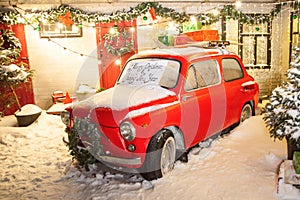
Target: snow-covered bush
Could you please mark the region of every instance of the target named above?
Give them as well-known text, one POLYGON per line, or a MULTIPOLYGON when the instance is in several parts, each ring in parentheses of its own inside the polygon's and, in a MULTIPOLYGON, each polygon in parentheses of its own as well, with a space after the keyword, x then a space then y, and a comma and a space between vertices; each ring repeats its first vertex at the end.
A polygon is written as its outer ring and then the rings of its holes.
POLYGON ((14 33, 6 30, 0 30, 0 91, 1 89, 0 100, 4 107, 0 112, 4 112, 6 107, 10 107, 12 103, 17 103, 19 109, 21 108, 16 92, 15 94, 15 89, 23 82, 27 82, 32 75, 32 71, 24 67, 25 63, 18 63, 18 59, 20 56, 21 50, 21 45, 18 39, 14 35, 14 33), (14 95, 11 96, 6 93, 10 92, 14 95))
POLYGON ((295 61, 290 63, 290 68, 287 75, 288 81, 289 82, 285 82, 280 86, 274 89, 270 98, 270 103, 266 104, 264 111, 265 114, 264 119, 270 131, 270 136, 276 139, 277 138, 281 140, 284 138, 288 139, 288 141, 295 144, 300 148, 300 63, 300 46, 293 49, 297 52, 293 56, 295 61))

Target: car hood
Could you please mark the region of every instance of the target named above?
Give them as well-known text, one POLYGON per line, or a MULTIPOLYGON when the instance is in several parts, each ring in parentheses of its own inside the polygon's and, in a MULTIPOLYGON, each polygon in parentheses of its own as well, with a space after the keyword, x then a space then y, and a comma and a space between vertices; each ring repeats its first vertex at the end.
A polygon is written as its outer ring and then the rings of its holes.
POLYGON ((155 105, 164 104, 170 103, 178 100, 178 99, 175 93, 169 90, 163 88, 157 85, 143 85, 139 86, 123 85, 117 85, 112 88, 108 89, 74 105, 73 110, 73 115, 79 117, 88 117, 93 122, 104 126, 111 127, 116 127, 119 125, 120 121, 124 119, 129 112, 151 106, 155 105))

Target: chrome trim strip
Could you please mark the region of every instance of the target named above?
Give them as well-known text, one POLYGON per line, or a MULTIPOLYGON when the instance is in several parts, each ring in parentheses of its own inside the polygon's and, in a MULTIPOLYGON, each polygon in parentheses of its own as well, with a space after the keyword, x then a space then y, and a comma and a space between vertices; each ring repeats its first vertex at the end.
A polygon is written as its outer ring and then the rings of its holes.
POLYGON ((108 156, 99 156, 100 159, 106 162, 112 163, 115 164, 132 165, 139 165, 143 163, 141 163, 141 159, 140 157, 134 158, 123 158, 108 156))

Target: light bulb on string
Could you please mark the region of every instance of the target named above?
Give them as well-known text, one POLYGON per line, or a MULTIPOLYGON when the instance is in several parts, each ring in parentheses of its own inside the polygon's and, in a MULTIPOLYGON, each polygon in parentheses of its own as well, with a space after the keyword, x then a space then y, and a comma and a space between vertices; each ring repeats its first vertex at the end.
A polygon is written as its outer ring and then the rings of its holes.
POLYGON ((131 33, 135 32, 135 28, 134 27, 130 27, 130 32, 133 32, 131 33))
POLYGON ((60 30, 61 29, 63 28, 63 24, 62 23, 58 23, 57 26, 60 30))
POLYGON ((197 22, 197 20, 195 16, 191 16, 190 19, 191 22, 193 23, 197 22))
POLYGON ((111 28, 110 28, 109 32, 110 34, 114 34, 115 33, 115 29, 113 27, 111 28))
POLYGON ((240 8, 242 5, 241 1, 237 0, 235 4, 236 8, 240 8))
POLYGON ((18 23, 22 23, 21 24, 26 22, 25 18, 23 17, 18 17, 17 20, 18 23))
POLYGON ((115 64, 120 66, 121 64, 121 59, 116 59, 115 64))
POLYGON ((219 10, 217 9, 213 9, 213 11, 212 12, 214 16, 218 16, 219 14, 219 10))
POLYGON ((174 28, 175 25, 173 21, 172 21, 168 23, 169 28, 174 28))

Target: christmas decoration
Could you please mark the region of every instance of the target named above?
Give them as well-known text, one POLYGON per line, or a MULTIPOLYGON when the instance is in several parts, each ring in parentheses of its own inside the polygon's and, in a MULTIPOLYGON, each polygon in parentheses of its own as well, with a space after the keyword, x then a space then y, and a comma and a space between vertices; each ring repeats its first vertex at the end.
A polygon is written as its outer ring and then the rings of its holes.
POLYGON ((72 160, 76 160, 80 166, 84 167, 86 171, 89 171, 89 164, 93 164, 97 162, 97 161, 87 148, 84 148, 83 144, 80 142, 80 138, 78 133, 76 129, 70 129, 72 130, 67 130, 68 134, 68 140, 66 140, 63 138, 64 143, 67 145, 70 151, 71 157, 72 155, 72 160))
POLYGON ((119 56, 129 53, 133 50, 133 46, 134 44, 133 40, 130 36, 130 32, 129 31, 125 29, 121 30, 117 28, 113 28, 114 31, 111 31, 105 35, 104 36, 105 41, 104 46, 107 50, 107 52, 113 55, 119 56))
POLYGON ((151 13, 152 20, 157 20, 155 10, 152 6, 149 10, 150 15, 151 13))
POLYGON ((72 103, 72 99, 69 94, 70 93, 66 92, 66 95, 64 100, 63 101, 64 104, 72 103))
MULTIPOLYGON (((6 30, 0 30, 1 34, 0 39, 0 76, 1 90, 4 91, 10 90, 13 95, 14 101, 10 98, 7 99, 8 95, 5 91, 0 96, 1 101, 8 109, 11 105, 16 102, 20 110, 21 107, 15 90, 22 82, 26 82, 32 75, 32 71, 25 68, 23 63, 18 64, 21 66, 14 64, 20 56, 21 49, 21 45, 18 39, 14 35, 14 33, 6 30)), ((1 112, 5 112, 5 107, 1 112)))
POLYGON ((70 12, 68 11, 65 15, 59 16, 59 19, 64 25, 69 26, 73 25, 74 23, 74 21, 70 18, 72 17, 70 12))
MULTIPOLYGON (((300 47, 295 47, 296 54, 294 55, 295 61, 290 63, 290 68, 287 75, 289 82, 284 82, 281 86, 274 89, 270 98, 270 103, 266 104, 264 111, 265 113, 264 119, 270 131, 270 136, 276 139, 281 139, 286 138, 289 144, 293 144, 300 148, 300 62, 300 47)), ((289 157, 293 157, 290 154, 289 157)))
POLYGON ((18 39, 14 35, 14 33, 7 30, 0 30, 0 60, 1 66, 3 65, 7 65, 16 61, 17 58, 19 58, 21 50, 22 50, 21 45, 21 44, 18 39))
MULTIPOLYGON (((16 10, 18 9, 23 10, 16 6, 12 9, 6 9, 0 12, 0 23, 7 24, 28 24, 37 27, 41 21, 46 20, 50 23, 57 23, 61 17, 65 16, 68 20, 67 24, 72 21, 75 23, 90 22, 115 22, 135 19, 140 16, 144 16, 148 12, 150 12, 151 16, 155 18, 158 16, 168 18, 179 23, 187 22, 190 20, 190 16, 184 12, 180 13, 171 8, 164 7, 157 2, 144 2, 139 4, 135 7, 131 7, 128 11, 118 11, 109 14, 89 12, 63 4, 56 8, 52 8, 48 10, 26 10, 23 16, 16 10)), ((212 12, 198 13, 196 19, 204 24, 210 24, 219 21, 220 17, 226 17, 227 20, 234 19, 246 24, 253 24, 269 22, 279 13, 280 13, 282 8, 287 6, 292 7, 295 11, 295 16, 298 16, 298 11, 300 7, 300 2, 296 1, 288 1, 290 2, 274 3, 274 9, 269 13, 265 13, 258 15, 246 14, 239 10, 233 4, 227 4, 220 8, 217 16, 214 14, 215 8, 210 11, 212 12)))

